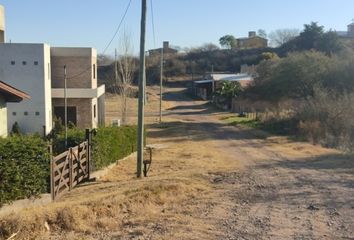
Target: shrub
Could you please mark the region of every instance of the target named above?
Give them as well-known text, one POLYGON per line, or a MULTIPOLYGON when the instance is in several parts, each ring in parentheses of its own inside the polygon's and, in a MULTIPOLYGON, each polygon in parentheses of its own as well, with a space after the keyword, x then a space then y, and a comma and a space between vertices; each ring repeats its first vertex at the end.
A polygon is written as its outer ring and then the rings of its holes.
POLYGON ((16 135, 20 135, 21 133, 21 132, 18 122, 15 122, 12 127, 11 134, 16 135))
POLYGON ((31 197, 43 193, 48 192, 49 188, 50 165, 48 152, 47 143, 38 136, 20 136, 17 135, 0 140, 0 206, 4 204, 18 199, 31 197))
MULTIPOLYGON (((50 163, 48 149, 48 143, 39 136, 35 135, 31 136, 14 135, 5 139, 0 139, 0 206, 6 203, 19 199, 32 197, 49 191, 50 187, 50 163)), ((137 128, 133 126, 125 126, 123 127, 106 127, 97 129, 97 135, 93 137, 93 163, 94 169, 100 169, 128 155, 136 148, 137 136, 137 128)), ((73 147, 84 141, 86 131, 75 128, 68 130, 68 147, 73 147)), ((66 150, 65 143, 65 133, 62 132, 53 138, 53 149, 54 155, 58 154, 66 150)))
MULTIPOLYGON (((100 169, 128 155, 132 152, 132 149, 136 149, 137 135, 137 128, 134 126, 125 126, 121 127, 104 127, 97 129, 97 132, 95 136, 94 135, 92 141, 93 147, 93 165, 94 169, 100 169)), ((85 140, 85 131, 80 129, 75 128, 73 129, 68 129, 68 140, 67 138, 68 147, 73 147, 79 144, 85 140)), ((53 151, 55 154, 59 154, 67 149, 65 146, 65 134, 66 133, 62 132, 53 139, 53 151)))
POLYGON ((121 127, 109 127, 99 128, 97 132, 96 136, 93 137, 93 161, 95 169, 100 169, 110 164, 115 162, 119 159, 125 157, 131 153, 136 149, 137 137, 137 127, 133 126, 125 126, 121 127))
POLYGON ((73 129, 68 129, 67 134, 68 132, 67 143, 67 147, 65 145, 65 132, 64 130, 54 135, 53 142, 53 153, 56 155, 61 153, 67 150, 67 148, 73 147, 77 146, 85 140, 85 131, 81 129, 75 128, 71 128, 73 129))

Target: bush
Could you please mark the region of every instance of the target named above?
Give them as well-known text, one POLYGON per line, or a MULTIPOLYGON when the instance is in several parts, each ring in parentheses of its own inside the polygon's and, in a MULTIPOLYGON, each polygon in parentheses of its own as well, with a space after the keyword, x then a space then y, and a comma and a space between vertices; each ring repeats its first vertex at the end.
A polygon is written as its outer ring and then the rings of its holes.
MULTIPOLYGON (((50 163, 48 149, 48 143, 39 136, 27 136, 15 135, 4 139, 0 139, 0 206, 15 200, 32 197, 50 191, 50 163)), ((100 169, 128 155, 136 149, 137 135, 137 128, 133 126, 125 126, 123 127, 106 127, 97 129, 97 135, 93 137, 93 161, 94 169, 100 169)), ((85 131, 76 128, 68 130, 68 147, 73 147, 84 141, 85 135, 85 131)), ((53 151, 54 155, 59 154, 67 149, 65 146, 65 133, 62 132, 53 138, 53 151)))
POLYGON ((354 108, 353 104, 354 100, 354 93, 348 94, 349 93, 341 94, 333 93, 323 89, 317 89, 315 92, 315 96, 307 101, 305 105, 298 110, 296 118, 301 119, 300 129, 303 135, 307 136, 311 140, 329 147, 336 147, 348 151, 354 151, 354 108))
POLYGON ((75 128, 71 128, 73 129, 68 129, 67 134, 68 132, 67 143, 67 147, 65 145, 65 130, 62 131, 54 135, 53 142, 53 151, 54 155, 60 154, 61 153, 67 150, 67 148, 73 147, 77 146, 85 140, 85 131, 81 129, 75 128))
POLYGON ((17 135, 0 140, 0 206, 6 203, 8 203, 14 200, 35 196, 42 193, 48 192, 49 188, 50 166, 47 143, 38 136, 20 136, 17 135))
POLYGON ((122 127, 109 127, 99 128, 97 132, 96 136, 93 137, 93 161, 95 169, 100 169, 111 164, 133 152, 136 148, 137 138, 137 127, 133 126, 124 126, 122 127))
MULTIPOLYGON (((92 138, 93 150, 92 148, 93 165, 94 169, 100 169, 130 154, 132 150, 136 149, 137 135, 137 128, 134 126, 125 126, 121 127, 104 127, 97 129, 97 134, 92 138)), ((85 140, 85 131, 80 129, 75 128, 73 129, 68 129, 68 138, 67 142, 69 147, 73 147, 79 144, 85 140)), ((58 155, 66 150, 65 145, 65 134, 66 133, 62 132, 53 139, 53 152, 58 155)))

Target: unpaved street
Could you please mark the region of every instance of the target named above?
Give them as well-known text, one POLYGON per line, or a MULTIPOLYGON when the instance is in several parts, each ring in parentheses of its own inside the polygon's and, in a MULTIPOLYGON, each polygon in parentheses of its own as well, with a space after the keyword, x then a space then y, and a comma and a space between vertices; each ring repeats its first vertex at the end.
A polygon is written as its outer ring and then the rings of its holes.
POLYGON ((79 187, 55 203, 39 208, 30 208, 20 213, 9 216, 0 220, 0 227, 11 233, 18 232, 18 238, 57 239, 354 239, 354 160, 352 156, 344 155, 339 152, 302 142, 293 142, 284 137, 271 136, 257 130, 231 126, 224 123, 221 119, 229 114, 214 109, 205 102, 192 100, 183 93, 184 89, 169 89, 165 96, 164 124, 148 124, 148 143, 156 145, 149 177, 141 180, 135 179, 135 157, 119 163, 106 176, 95 183, 79 187))
POLYGON ((178 112, 174 117, 183 121, 189 121, 184 125, 191 125, 186 132, 193 131, 193 136, 198 142, 198 133, 213 140, 212 147, 230 155, 233 161, 238 161, 243 167, 243 171, 217 172, 211 174, 216 191, 220 194, 220 205, 224 205, 226 214, 221 224, 228 239, 354 239, 354 159, 349 156, 344 156, 339 153, 316 146, 304 143, 291 142, 280 137, 270 137, 266 138, 255 130, 245 129, 220 125, 220 121, 215 121, 216 117, 210 114, 203 105, 182 101, 176 109, 184 109, 178 112))

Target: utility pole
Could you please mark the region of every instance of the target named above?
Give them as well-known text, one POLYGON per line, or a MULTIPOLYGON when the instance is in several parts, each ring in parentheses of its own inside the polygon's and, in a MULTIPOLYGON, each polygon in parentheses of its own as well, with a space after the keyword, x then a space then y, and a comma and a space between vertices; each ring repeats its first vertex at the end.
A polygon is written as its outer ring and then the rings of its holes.
POLYGON ((140 178, 142 174, 143 155, 144 151, 144 110, 145 88, 145 46, 146 24, 146 13, 147 7, 146 0, 142 0, 141 24, 140 45, 140 55, 139 78, 139 89, 138 112, 138 137, 137 160, 137 177, 140 178))
POLYGON ((65 147, 67 148, 68 145, 67 144, 68 133, 67 128, 67 68, 65 64, 64 67, 64 113, 65 129, 65 147))
POLYGON ((162 95, 163 79, 163 67, 164 55, 163 46, 161 49, 161 54, 160 71, 160 117, 159 121, 161 124, 162 120, 162 95))
POLYGON ((113 70, 115 70, 114 75, 115 73, 114 77, 115 75, 115 84, 117 84, 118 77, 118 73, 117 58, 117 50, 115 47, 115 58, 114 65, 115 69, 113 70))
POLYGON ((214 65, 211 66, 211 70, 212 84, 212 102, 214 102, 214 98, 215 86, 215 80, 213 74, 214 76, 214 65))

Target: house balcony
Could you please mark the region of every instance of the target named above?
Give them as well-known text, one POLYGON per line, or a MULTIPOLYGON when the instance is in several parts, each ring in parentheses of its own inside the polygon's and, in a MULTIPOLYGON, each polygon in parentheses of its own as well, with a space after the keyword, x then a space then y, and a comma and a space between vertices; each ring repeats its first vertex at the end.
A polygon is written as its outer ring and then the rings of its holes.
MULTIPOLYGON (((85 99, 100 98, 105 92, 105 85, 102 85, 97 88, 92 88, 94 89, 88 88, 67 88, 66 91, 66 97, 69 98, 87 98, 85 99)), ((51 92, 52 94, 52 98, 64 98, 64 88, 52 88, 51 92)))

